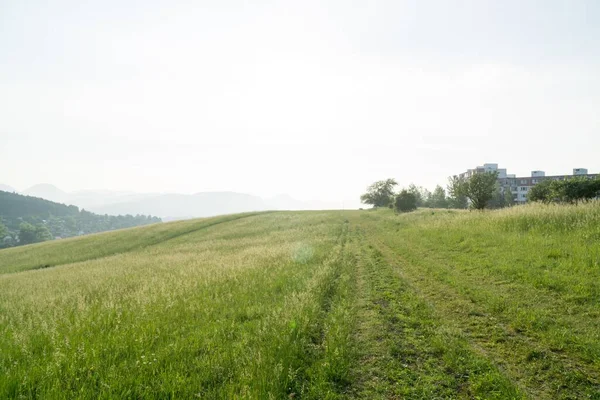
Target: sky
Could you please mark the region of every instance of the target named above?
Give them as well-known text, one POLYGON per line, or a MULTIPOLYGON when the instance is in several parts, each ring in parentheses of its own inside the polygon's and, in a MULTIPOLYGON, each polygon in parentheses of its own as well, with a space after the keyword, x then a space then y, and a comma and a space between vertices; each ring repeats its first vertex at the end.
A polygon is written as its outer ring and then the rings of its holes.
POLYGON ((438 184, 445 185, 449 176, 484 163, 497 163, 511 173, 528 176, 532 170, 544 170, 548 174, 569 174, 576 166, 600 173, 600 3, 596 0, 354 1, 350 0, 258 1, 225 0, 213 1, 69 1, 5 0, 0 2, 0 182, 21 190, 38 183, 51 183, 67 191, 94 189, 189 193, 228 190, 266 197, 284 193, 301 200, 321 200, 359 206, 358 198, 373 181, 394 177, 402 187, 412 183, 432 189, 438 184))

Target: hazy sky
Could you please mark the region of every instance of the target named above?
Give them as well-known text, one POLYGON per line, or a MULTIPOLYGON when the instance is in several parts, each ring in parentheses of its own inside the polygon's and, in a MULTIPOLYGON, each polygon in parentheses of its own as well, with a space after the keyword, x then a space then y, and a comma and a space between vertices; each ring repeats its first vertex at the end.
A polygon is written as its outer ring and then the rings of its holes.
POLYGON ((189 193, 213 190, 230 190, 266 196, 285 192, 299 199, 356 200, 370 182, 394 176, 404 186, 412 182, 432 188, 448 176, 486 162, 495 162, 520 176, 538 168, 550 174, 570 173, 573 167, 586 167, 600 173, 600 0, 482 1, 226 1, 51 1, 4 0, 0 2, 0 182, 22 189, 39 182, 52 183, 65 190, 100 189, 189 193))

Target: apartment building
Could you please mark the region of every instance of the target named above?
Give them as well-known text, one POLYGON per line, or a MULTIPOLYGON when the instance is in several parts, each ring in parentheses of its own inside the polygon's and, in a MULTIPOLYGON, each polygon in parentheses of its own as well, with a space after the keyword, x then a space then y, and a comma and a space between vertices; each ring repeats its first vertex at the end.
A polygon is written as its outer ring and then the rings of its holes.
POLYGON ((531 172, 531 176, 523 177, 518 177, 514 174, 507 174, 507 170, 498 168, 498 164, 485 164, 482 166, 478 166, 474 169, 470 169, 458 176, 462 178, 467 178, 471 176, 475 173, 484 172, 498 172, 498 182, 502 193, 509 189, 512 194, 515 203, 520 204, 526 203, 529 190, 535 185, 545 180, 563 180, 578 176, 585 176, 589 178, 595 178, 599 174, 589 174, 587 168, 574 168, 572 175, 562 175, 546 176, 544 171, 537 170, 531 172))

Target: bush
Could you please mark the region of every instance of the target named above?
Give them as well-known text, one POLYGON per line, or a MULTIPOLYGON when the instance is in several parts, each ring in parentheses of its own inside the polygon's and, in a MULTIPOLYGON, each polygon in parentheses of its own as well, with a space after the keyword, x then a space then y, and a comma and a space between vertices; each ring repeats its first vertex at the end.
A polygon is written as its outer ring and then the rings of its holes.
POLYGON ((397 196, 395 200, 395 208, 397 212, 409 212, 415 210, 417 207, 417 198, 415 194, 404 189, 397 196))

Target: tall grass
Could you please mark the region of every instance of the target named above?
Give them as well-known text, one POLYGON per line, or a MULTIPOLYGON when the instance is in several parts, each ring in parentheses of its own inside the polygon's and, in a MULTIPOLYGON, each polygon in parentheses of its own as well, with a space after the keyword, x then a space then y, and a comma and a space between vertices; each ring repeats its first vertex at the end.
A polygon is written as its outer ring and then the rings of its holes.
POLYGON ((321 297, 330 290, 328 283, 339 267, 343 238, 337 215, 315 214, 308 216, 278 214, 251 221, 239 219, 224 225, 215 225, 157 245, 122 254, 49 268, 0 276, 0 397, 80 398, 155 397, 280 397, 307 390, 305 366, 313 336, 320 337, 321 297))
POLYGON ((149 246, 218 224, 254 215, 257 213, 247 213, 209 218, 197 220, 180 221, 119 230, 114 232, 107 232, 65 239, 6 249, 0 251, 0 274, 16 272, 31 269, 41 269, 76 262, 103 257, 149 246))
POLYGON ((600 391, 600 204, 592 203, 575 206, 531 205, 482 213, 450 210, 423 210, 399 216, 390 211, 286 212, 231 216, 166 224, 0 251, 0 398, 307 398, 524 398, 547 399, 597 398, 600 391))

